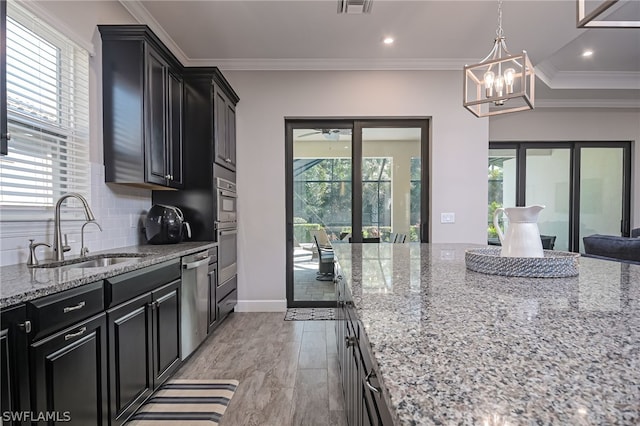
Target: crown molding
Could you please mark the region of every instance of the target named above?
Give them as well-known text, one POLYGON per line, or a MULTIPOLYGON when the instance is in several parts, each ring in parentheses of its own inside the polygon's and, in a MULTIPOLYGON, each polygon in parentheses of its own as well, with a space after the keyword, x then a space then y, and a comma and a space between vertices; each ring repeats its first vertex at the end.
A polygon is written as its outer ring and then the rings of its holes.
POLYGON ((120 4, 141 24, 146 24, 184 66, 189 62, 189 59, 184 52, 157 21, 148 11, 140 1, 136 0, 119 0, 120 4))
POLYGON ((634 109, 640 109, 640 99, 536 99, 535 107, 536 109, 547 108, 611 108, 634 109))
POLYGON ((621 89, 640 90, 640 72, 600 72, 578 71, 561 71, 556 73, 551 81, 551 89, 621 89))
POLYGON ((561 71, 557 68, 549 61, 544 61, 535 67, 536 76, 547 85, 550 89, 621 89, 640 90, 640 72, 636 71, 626 72, 614 71, 616 72, 588 71, 561 71))
POLYGON ((461 71, 465 64, 465 60, 455 59, 376 59, 334 59, 280 59, 258 58, 256 59, 190 59, 185 62, 185 66, 215 66, 222 70, 245 71, 282 71, 286 70, 299 71, 305 71, 352 70, 356 71, 369 70, 403 70, 407 71, 418 70, 452 70, 461 71))

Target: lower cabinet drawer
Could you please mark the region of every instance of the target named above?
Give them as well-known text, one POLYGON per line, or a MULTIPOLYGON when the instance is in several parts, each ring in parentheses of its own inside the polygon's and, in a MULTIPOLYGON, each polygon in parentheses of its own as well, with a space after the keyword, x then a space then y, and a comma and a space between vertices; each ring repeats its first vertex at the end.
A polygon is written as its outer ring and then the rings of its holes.
POLYGON ((103 280, 94 283, 85 285, 34 300, 27 303, 28 316, 31 320, 33 329, 31 339, 36 340, 72 324, 87 318, 104 310, 104 301, 103 280))
POLYGON ((224 318, 228 314, 233 311, 234 308, 237 303, 237 290, 234 290, 218 303, 218 319, 220 320, 224 318))
POLYGON ((216 300, 219 302, 233 291, 237 289, 237 275, 234 275, 233 277, 224 282, 219 284, 216 290, 216 300))

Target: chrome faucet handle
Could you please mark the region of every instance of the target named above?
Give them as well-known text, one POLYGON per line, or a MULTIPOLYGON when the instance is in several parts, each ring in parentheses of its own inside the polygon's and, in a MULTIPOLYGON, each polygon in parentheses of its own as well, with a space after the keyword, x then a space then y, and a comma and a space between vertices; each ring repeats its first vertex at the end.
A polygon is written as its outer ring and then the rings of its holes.
POLYGON ((29 247, 29 257, 27 263, 27 267, 31 267, 35 266, 39 264, 39 262, 36 256, 35 249, 40 246, 46 246, 50 248, 52 246, 47 243, 34 243, 34 239, 29 239, 30 242, 29 247))
POLYGON ((99 229, 102 233, 102 229, 99 223, 94 220, 88 220, 82 225, 81 230, 81 244, 80 257, 84 257, 89 253, 89 249, 84 244, 84 230, 85 226, 91 223, 95 224, 99 229))

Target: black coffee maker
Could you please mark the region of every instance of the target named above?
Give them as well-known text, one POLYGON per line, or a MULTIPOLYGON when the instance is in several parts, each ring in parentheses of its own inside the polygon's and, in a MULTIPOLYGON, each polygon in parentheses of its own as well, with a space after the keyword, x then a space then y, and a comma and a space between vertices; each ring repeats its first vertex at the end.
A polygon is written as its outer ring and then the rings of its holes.
POLYGON ((189 224, 184 220, 184 216, 182 212, 178 207, 158 204, 154 204, 147 214, 145 222, 145 232, 147 240, 150 244, 174 244, 182 241, 184 237, 191 238, 191 230, 189 224))

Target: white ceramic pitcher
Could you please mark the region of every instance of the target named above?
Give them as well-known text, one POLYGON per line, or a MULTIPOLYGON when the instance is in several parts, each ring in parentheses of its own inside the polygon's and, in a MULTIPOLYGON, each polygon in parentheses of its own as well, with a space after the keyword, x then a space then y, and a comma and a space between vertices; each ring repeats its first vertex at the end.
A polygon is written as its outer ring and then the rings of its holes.
POLYGON ((494 211, 493 222, 502 246, 501 252, 501 256, 506 257, 544 257, 543 249, 537 222, 539 213, 546 207, 541 205, 534 205, 523 207, 499 208, 494 211), (505 234, 503 234, 498 222, 499 215, 502 211, 507 216, 509 223, 505 234))

